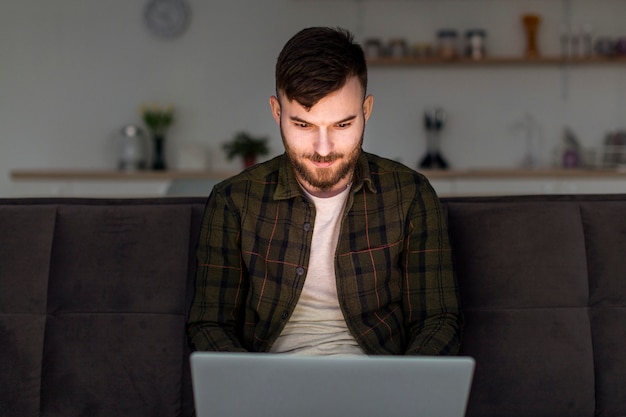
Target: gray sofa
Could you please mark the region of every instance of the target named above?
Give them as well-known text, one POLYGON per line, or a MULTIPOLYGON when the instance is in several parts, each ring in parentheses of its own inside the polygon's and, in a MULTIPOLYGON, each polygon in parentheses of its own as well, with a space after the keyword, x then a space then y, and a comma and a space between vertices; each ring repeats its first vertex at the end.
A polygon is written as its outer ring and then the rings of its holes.
MULTIPOLYGON (((195 265, 195 247, 205 199, 199 198, 147 199, 0 199, 0 416, 190 416, 193 410, 185 329, 186 315, 192 294, 195 265)), ((477 365, 467 415, 485 417, 593 416, 618 417, 626 414, 626 196, 554 196, 444 199, 461 287, 466 323, 462 353, 475 357, 477 365)))

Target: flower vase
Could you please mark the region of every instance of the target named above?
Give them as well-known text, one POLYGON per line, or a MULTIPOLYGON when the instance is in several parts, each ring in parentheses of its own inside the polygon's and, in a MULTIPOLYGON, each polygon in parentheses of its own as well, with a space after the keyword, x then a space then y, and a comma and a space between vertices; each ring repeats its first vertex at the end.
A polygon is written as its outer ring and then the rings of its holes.
POLYGON ((154 170, 166 170, 166 165, 164 156, 165 136, 163 135, 154 135, 153 138, 154 150, 152 168, 154 170))

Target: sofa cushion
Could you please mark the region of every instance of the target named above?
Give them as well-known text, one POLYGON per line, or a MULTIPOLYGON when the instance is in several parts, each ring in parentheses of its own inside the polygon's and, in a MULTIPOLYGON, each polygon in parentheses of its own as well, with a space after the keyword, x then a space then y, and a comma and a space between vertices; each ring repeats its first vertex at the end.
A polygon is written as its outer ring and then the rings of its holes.
POLYGON ((581 210, 586 238, 587 255, 589 266, 590 308, 595 356, 598 413, 598 417, 615 416, 626 416, 626 357, 623 352, 626 335, 626 202, 608 201, 606 202, 582 203, 581 210))
POLYGON ((476 358, 474 385, 468 406, 468 416, 590 416, 594 413, 594 380, 590 322, 587 310, 588 292, 586 256, 580 211, 577 204, 568 201, 546 202, 540 205, 526 201, 486 199, 472 202, 449 202, 448 207, 451 239, 455 254, 466 322, 462 353, 476 358))
POLYGON ((38 415, 40 400, 41 372, 41 354, 43 350, 48 277, 55 217, 55 208, 20 205, 13 207, 0 206, 0 373, 0 414, 9 416, 38 415))
POLYGON ((186 341, 185 331, 191 221, 191 209, 184 206, 76 206, 59 207, 51 261, 42 390, 42 413, 52 416, 72 415, 83 416, 137 415, 170 416, 179 412, 181 404, 181 386, 172 386, 172 381, 181 381, 184 363, 183 347, 186 341))
POLYGON ((71 415, 84 417, 99 416, 179 416, 181 404, 181 378, 183 366, 183 349, 185 320, 183 316, 163 313, 118 313, 106 312, 60 313, 52 316, 47 320, 42 391, 42 415, 59 417, 71 415))
POLYGON ((195 251, 204 199, 172 199, 9 199, 0 201, 0 415, 5 416, 99 416, 122 415, 153 416, 191 416, 193 408, 188 361, 189 351, 185 329, 187 308, 191 299, 195 274, 195 251))
POLYGON ((184 314, 186 289, 184 280, 187 276, 190 224, 190 211, 188 207, 129 206, 125 207, 109 206, 97 207, 70 206, 58 208, 50 277, 48 312, 127 312, 184 314))

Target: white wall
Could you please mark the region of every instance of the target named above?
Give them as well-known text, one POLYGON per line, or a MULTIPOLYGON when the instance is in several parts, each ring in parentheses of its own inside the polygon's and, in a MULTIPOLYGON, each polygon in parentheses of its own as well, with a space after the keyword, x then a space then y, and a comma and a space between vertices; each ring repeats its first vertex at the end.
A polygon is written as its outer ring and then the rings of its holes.
MULTIPOLYGON (((354 31, 360 40, 370 37, 389 38, 401 36, 413 41, 432 41, 436 28, 451 27, 461 30, 479 26, 488 29, 489 51, 494 55, 520 55, 525 45, 518 16, 527 11, 540 12, 544 18, 539 39, 544 53, 558 54, 558 33, 565 14, 570 13, 572 22, 590 22, 598 35, 625 36, 626 1, 615 0, 483 0, 188 0, 192 10, 191 26, 183 36, 170 42, 156 39, 143 27, 142 12, 147 0, 0 0, 0 197, 11 195, 13 187, 8 175, 12 169, 37 168, 115 168, 115 134, 126 123, 140 123, 139 106, 150 101, 175 105, 178 119, 169 136, 168 158, 173 167, 176 150, 187 144, 199 144, 211 150, 213 169, 239 168, 239 162, 226 162, 219 145, 239 130, 270 136, 273 155, 283 149, 266 101, 273 92, 274 60, 285 41, 300 28, 313 25, 343 26, 354 31)), ((444 154, 455 168, 518 166, 525 150, 522 134, 512 126, 529 112, 540 122, 544 138, 543 156, 546 163, 564 125, 570 125, 588 147, 599 145, 605 132, 626 127, 626 68, 622 66, 585 66, 563 71, 557 67, 463 68, 370 68, 370 91, 375 97, 374 113, 366 133, 366 149, 415 166, 426 147, 420 119, 425 106, 442 105, 451 118, 443 143, 444 154)))

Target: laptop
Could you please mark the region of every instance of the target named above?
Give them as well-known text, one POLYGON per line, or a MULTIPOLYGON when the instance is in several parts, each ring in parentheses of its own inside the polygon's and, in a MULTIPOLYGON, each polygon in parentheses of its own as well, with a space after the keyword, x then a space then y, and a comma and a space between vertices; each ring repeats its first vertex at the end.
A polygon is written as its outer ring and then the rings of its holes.
POLYGON ((302 356, 279 354, 195 352, 190 357, 196 417, 424 417, 464 417, 471 385, 475 363, 471 357, 383 356, 302 356))

